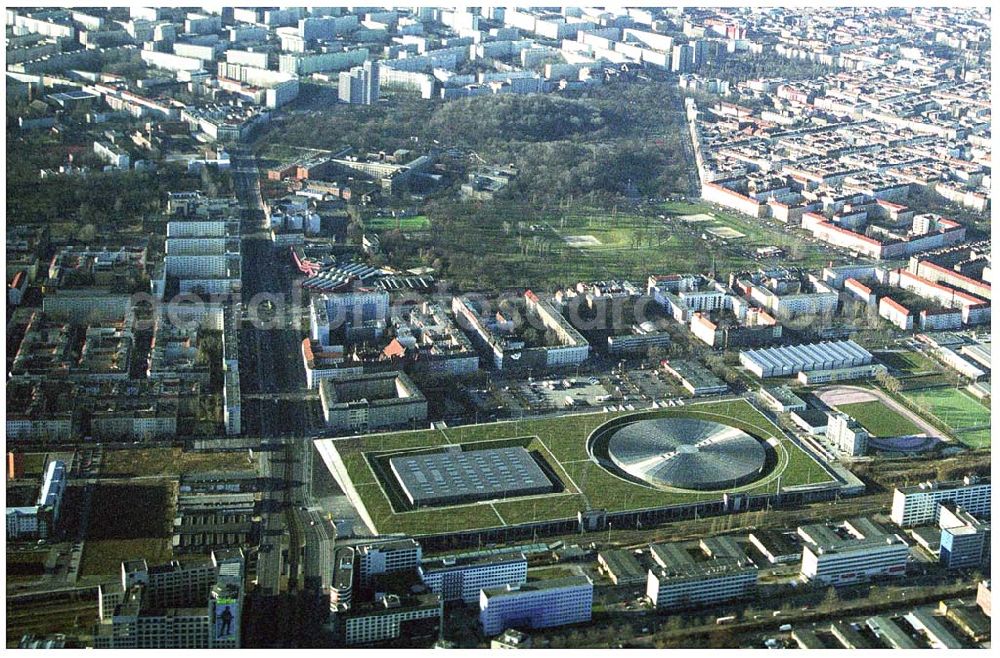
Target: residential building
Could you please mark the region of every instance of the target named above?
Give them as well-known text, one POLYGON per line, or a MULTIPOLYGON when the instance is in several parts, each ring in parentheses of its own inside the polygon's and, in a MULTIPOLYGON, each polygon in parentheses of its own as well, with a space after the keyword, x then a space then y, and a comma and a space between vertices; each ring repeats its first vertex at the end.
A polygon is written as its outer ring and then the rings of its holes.
POLYGON ((886 319, 895 326, 905 331, 912 331, 914 328, 914 314, 907 308, 894 300, 888 296, 884 296, 879 300, 878 309, 879 316, 886 319))
POLYGON ((107 163, 113 168, 127 170, 130 166, 130 158, 127 152, 113 144, 103 141, 95 141, 93 145, 94 153, 102 160, 107 163))
POLYGON ((21 539, 28 537, 46 539, 55 532, 59 521, 63 497, 67 484, 65 463, 59 460, 51 460, 46 467, 39 496, 35 505, 27 507, 8 507, 6 511, 6 536, 8 540, 21 539))
POLYGON ((334 612, 333 621, 339 641, 346 646, 367 646, 400 641, 410 648, 424 643, 428 646, 438 637, 443 619, 443 602, 440 595, 427 593, 403 596, 391 594, 377 595, 374 601, 362 603, 355 601, 348 610, 334 612))
POLYGON ((939 554, 941 563, 949 569, 968 568, 978 568, 989 564, 991 527, 989 523, 982 521, 950 501, 940 503, 939 519, 938 524, 941 530, 939 554))
POLYGON ((243 597, 244 558, 241 550, 214 551, 206 560, 183 566, 176 562, 160 567, 147 567, 145 560, 133 560, 122 564, 121 582, 99 586, 99 620, 93 632, 93 647, 100 649, 186 649, 239 648, 241 644, 241 616, 243 597))
POLYGON ((379 77, 380 66, 371 61, 365 61, 363 65, 354 67, 347 71, 342 71, 339 75, 338 99, 342 102, 353 104, 373 105, 378 103, 380 86, 379 77))
POLYGON ((328 428, 338 431, 369 431, 383 428, 412 426, 427 419, 427 400, 405 372, 391 371, 387 372, 323 379, 319 383, 320 398, 324 418, 328 428))
POLYGON ((530 289, 523 296, 524 312, 533 313, 559 344, 529 345, 521 338, 513 321, 497 311, 489 315, 489 302, 465 295, 452 297, 452 311, 459 326, 470 335, 473 343, 493 365, 498 370, 512 369, 525 370, 578 365, 589 357, 590 346, 586 339, 549 303, 540 299, 530 289))

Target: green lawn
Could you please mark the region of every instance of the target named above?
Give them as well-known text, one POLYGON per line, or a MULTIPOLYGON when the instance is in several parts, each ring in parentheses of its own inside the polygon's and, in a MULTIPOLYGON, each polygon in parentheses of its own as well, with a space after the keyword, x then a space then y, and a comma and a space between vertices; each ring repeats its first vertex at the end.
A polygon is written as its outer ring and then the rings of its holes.
MULTIPOLYGON (((360 498, 380 533, 398 532, 428 534, 574 517, 581 510, 601 508, 616 511, 720 499, 722 492, 663 491, 629 482, 605 470, 590 460, 587 451, 587 439, 596 428, 623 413, 595 413, 553 418, 514 421, 431 430, 381 434, 333 441, 360 498), (530 436, 529 450, 537 450, 551 466, 565 487, 561 493, 396 512, 370 464, 373 453, 401 451, 461 443, 468 449, 491 446, 498 441, 530 436)), ((831 477, 819 463, 789 440, 769 421, 743 399, 723 402, 695 404, 650 413, 656 416, 688 417, 723 422, 742 428, 764 439, 777 439, 778 462, 774 470, 761 480, 735 489, 748 492, 776 492, 779 478, 783 488, 831 481, 831 477)))
POLYGON ((908 435, 920 433, 920 429, 911 422, 894 411, 888 408, 881 401, 870 401, 858 403, 839 405, 838 410, 849 415, 859 422, 872 435, 878 437, 886 437, 908 435))
MULTIPOLYGON (((645 280, 651 273, 664 274, 715 271, 723 273, 758 267, 761 263, 753 257, 755 248, 775 245, 786 250, 782 261, 805 267, 825 265, 832 257, 822 245, 806 242, 792 230, 700 203, 671 202, 641 214, 625 207, 606 209, 579 201, 553 205, 535 203, 495 206, 482 215, 443 220, 442 229, 446 234, 461 226, 462 243, 455 245, 454 261, 443 270, 458 285, 483 286, 486 279, 492 288, 565 286, 576 281, 616 279, 645 280), (707 241, 701 237, 709 227, 728 227, 745 235, 741 238, 707 241), (679 220, 679 216, 711 212, 712 222, 694 223, 679 220), (566 238, 589 236, 597 240, 586 243, 566 238), (489 263, 488 272, 479 271, 473 263, 489 263), (481 245, 491 245, 485 257, 481 245), (467 253, 468 245, 475 245, 475 249, 467 253)), ((391 264, 404 269, 428 264, 416 249, 397 253, 391 264)), ((394 227, 391 217, 366 220, 375 231, 394 227)))
POLYGON ((962 390, 951 387, 904 391, 903 395, 914 404, 920 407, 954 432, 962 442, 974 448, 988 448, 990 444, 990 410, 962 390))
POLYGON ((887 366, 900 371, 908 375, 912 375, 920 373, 936 372, 940 372, 941 368, 931 359, 917 352, 876 352, 872 354, 881 362, 887 366))

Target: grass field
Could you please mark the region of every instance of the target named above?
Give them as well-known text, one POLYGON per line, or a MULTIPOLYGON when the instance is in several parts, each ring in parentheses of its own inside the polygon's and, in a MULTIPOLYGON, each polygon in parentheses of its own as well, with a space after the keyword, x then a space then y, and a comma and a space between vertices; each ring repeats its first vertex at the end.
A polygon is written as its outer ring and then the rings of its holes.
POLYGON ((35 479, 42 476, 45 463, 46 453, 25 453, 22 455, 23 477, 29 479, 35 479))
MULTIPOLYGON (((793 260, 801 266, 823 266, 830 258, 830 253, 824 247, 806 242, 801 237, 782 227, 777 227, 741 214, 703 202, 675 201, 661 204, 661 209, 668 215, 685 215, 704 214, 713 216, 713 221, 695 224, 699 231, 712 227, 724 227, 742 233, 745 237, 737 238, 730 247, 754 249, 758 247, 777 246, 785 250, 782 260, 793 260)), ((734 257, 738 262, 740 257, 734 257)))
POLYGON ((882 363, 891 368, 902 371, 905 375, 940 372, 941 368, 935 361, 923 355, 916 352, 876 352, 872 354, 882 363))
MULTIPOLYGON (((574 517, 578 511, 592 509, 618 511, 720 499, 722 492, 665 491, 636 484, 617 477, 590 460, 587 450, 587 439, 596 428, 622 413, 598 413, 411 432, 393 433, 330 441, 340 457, 358 495, 380 533, 428 534, 574 517), (565 486, 563 492, 408 511, 396 511, 369 462, 373 454, 443 446, 450 444, 481 444, 486 447, 492 442, 517 437, 533 437, 528 449, 538 450, 565 486)), ((734 490, 759 493, 776 491, 779 477, 783 488, 831 481, 831 477, 819 463, 789 440, 769 421, 743 399, 723 402, 696 404, 656 412, 657 416, 688 417, 724 422, 744 429, 763 439, 776 440, 778 459, 775 469, 762 479, 734 490)))
POLYGON ((914 404, 920 407, 953 431, 959 440, 973 448, 989 448, 991 444, 990 439, 990 411, 982 404, 961 390, 950 387, 906 391, 902 394, 914 404))
POLYGON ((888 408, 881 401, 871 401, 858 403, 839 405, 838 410, 849 415, 859 422, 872 436, 881 437, 901 436, 921 433, 920 429, 911 422, 894 411, 888 408))
POLYGON ((367 230, 371 230, 379 232, 389 230, 394 230, 398 227, 402 231, 408 231, 425 230, 430 227, 430 220, 424 215, 418 215, 398 219, 391 217, 375 217, 365 220, 365 226, 367 230))
MULTIPOLYGON (((805 267, 819 267, 844 258, 784 226, 741 215, 701 202, 674 201, 640 210, 624 205, 605 209, 582 201, 551 205, 534 202, 508 207, 486 221, 461 219, 461 240, 456 240, 451 228, 442 229, 459 252, 475 244, 477 249, 444 268, 457 285, 483 285, 483 274, 471 264, 482 259, 478 245, 491 245, 486 261, 490 263, 489 286, 494 288, 563 286, 578 281, 617 279, 644 280, 652 273, 665 274, 714 271, 722 273, 760 267, 755 250, 761 247, 777 246, 785 250, 780 262, 805 267), (710 220, 702 222, 683 221, 680 217, 710 213, 710 220), (732 236, 737 232, 744 237, 725 239, 710 236, 711 230, 721 230, 732 236)), ((418 249, 395 253, 391 264, 402 269, 428 265, 418 249)), ((370 229, 383 230, 395 226, 391 217, 366 220, 370 229)), ((404 219, 403 230, 416 230, 407 226, 404 219)))
POLYGON ((110 451, 105 454, 101 470, 101 477, 177 476, 195 473, 218 471, 233 471, 252 470, 256 468, 256 455, 253 464, 248 464, 248 453, 244 451, 214 452, 188 452, 175 448, 142 448, 131 450, 110 451))

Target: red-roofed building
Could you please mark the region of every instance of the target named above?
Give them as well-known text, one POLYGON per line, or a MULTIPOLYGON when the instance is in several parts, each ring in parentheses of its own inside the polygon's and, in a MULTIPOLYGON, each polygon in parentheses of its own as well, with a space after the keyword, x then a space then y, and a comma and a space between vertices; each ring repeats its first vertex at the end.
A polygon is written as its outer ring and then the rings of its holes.
POLYGON ((913 329, 913 315, 909 309, 887 296, 884 296, 879 302, 879 316, 888 320, 897 327, 908 331, 913 329))
POLYGON ((870 288, 853 277, 844 281, 844 290, 852 297, 863 301, 866 305, 870 306, 875 304, 876 300, 875 296, 870 288))
POLYGON ((906 270, 897 270, 899 277, 899 286, 904 289, 912 291, 935 300, 949 308, 955 308, 985 304, 986 301, 960 290, 943 285, 914 274, 906 270))
POLYGON ((919 328, 924 331, 956 329, 961 328, 963 322, 962 311, 958 309, 943 309, 929 310, 925 309, 920 312, 919 317, 919 328))
POLYGON ((915 274, 929 281, 936 283, 943 283, 987 300, 991 300, 991 284, 960 274, 952 269, 927 261, 918 261, 915 274))
POLYGON ((324 346, 317 341, 307 338, 302 341, 301 350, 309 388, 317 388, 322 380, 336 377, 361 374, 363 370, 360 365, 354 366, 345 365, 345 355, 343 345, 324 346))
POLYGON ((16 273, 8 287, 8 303, 13 306, 17 306, 21 303, 24 293, 27 287, 28 279, 25 271, 21 270, 16 273))
POLYGON ((400 343, 398 339, 394 338, 382 351, 384 357, 390 359, 402 359, 406 357, 407 353, 406 347, 400 343))

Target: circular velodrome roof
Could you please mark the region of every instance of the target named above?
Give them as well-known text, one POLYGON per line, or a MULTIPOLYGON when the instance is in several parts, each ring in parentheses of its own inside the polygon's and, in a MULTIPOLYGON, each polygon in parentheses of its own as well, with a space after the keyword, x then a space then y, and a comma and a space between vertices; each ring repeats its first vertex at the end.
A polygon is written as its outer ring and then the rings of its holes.
POLYGON ((766 463, 767 453, 762 443, 742 430, 715 422, 686 418, 662 418, 637 421, 624 426, 613 433, 608 442, 607 452, 612 462, 625 473, 654 486, 704 490, 720 489, 739 485, 754 480, 762 474, 766 463))

